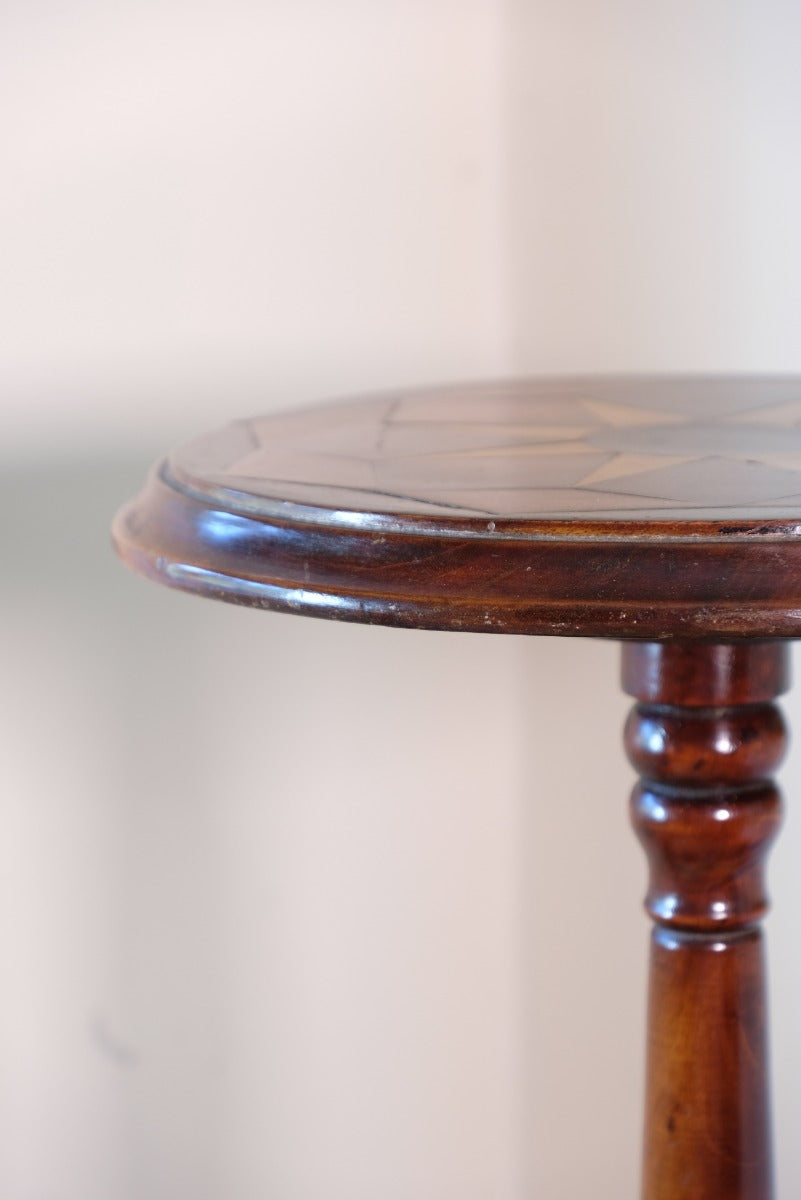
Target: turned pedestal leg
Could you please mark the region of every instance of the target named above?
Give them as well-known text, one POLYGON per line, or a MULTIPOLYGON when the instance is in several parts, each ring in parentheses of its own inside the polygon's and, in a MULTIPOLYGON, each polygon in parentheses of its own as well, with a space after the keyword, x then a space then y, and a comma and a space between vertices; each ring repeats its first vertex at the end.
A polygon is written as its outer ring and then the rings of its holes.
POLYGON ((763 877, 764 858, 780 821, 780 796, 770 777, 782 758, 786 740, 781 714, 771 700, 787 688, 788 648, 780 642, 745 642, 736 644, 628 643, 623 647, 623 687, 637 701, 626 726, 626 751, 642 778, 631 797, 634 826, 648 856, 651 878, 645 906, 656 924, 652 939, 649 997, 643 1200, 771 1200, 772 1187, 764 967, 760 921, 767 908, 763 877))

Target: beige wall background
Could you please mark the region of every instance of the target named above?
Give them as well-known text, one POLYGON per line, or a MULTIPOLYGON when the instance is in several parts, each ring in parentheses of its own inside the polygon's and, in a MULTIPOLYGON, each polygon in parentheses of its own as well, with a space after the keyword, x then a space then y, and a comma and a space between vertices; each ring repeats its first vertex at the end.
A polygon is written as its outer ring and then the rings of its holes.
MULTIPOLYGON (((0 315, 2 591, 0 921, 0 1193, 9 1200, 513 1200, 636 1195, 647 925, 640 911, 645 865, 627 826, 616 647, 605 643, 413 633, 345 626, 242 611, 164 592, 122 572, 108 550, 109 517, 168 444, 236 415, 379 386, 550 370, 800 370, 801 167, 795 145, 801 10, 789 0, 652 5, 629 0, 271 0, 5 3, 0 12, 0 103, 5 186, 0 193, 0 315)), ((795 1195, 801 1183, 801 1146, 794 1132, 800 1069, 801 823, 792 802, 772 869, 774 1072, 780 1194, 795 1195)), ((783 775, 799 795, 798 754, 783 775)))

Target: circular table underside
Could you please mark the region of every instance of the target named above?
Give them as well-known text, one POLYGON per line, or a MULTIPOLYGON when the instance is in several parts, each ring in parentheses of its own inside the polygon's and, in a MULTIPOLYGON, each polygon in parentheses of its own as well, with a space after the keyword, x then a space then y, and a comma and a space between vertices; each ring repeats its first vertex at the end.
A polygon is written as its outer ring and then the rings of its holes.
POLYGON ((133 568, 174 587, 242 604, 332 618, 434 629, 648 639, 780 638, 801 636, 801 378, 620 377, 528 380, 435 388, 340 402, 240 421, 174 451, 153 473, 142 495, 119 514, 113 530, 118 551, 133 568))

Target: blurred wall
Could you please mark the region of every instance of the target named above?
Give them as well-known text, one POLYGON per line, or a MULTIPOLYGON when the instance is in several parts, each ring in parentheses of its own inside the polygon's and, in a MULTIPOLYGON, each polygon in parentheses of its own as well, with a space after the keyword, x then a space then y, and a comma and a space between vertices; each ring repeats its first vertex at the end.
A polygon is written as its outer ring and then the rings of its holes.
MULTIPOLYGON (((443 635, 360 628, 241 611, 165 592, 124 573, 108 551, 108 519, 164 447, 210 423, 343 391, 514 372, 609 369, 798 370, 799 180, 792 125, 801 95, 795 60, 801 14, 788 0, 694 6, 531 0, 336 0, 31 4, 8 0, 0 13, 0 103, 5 187, 0 193, 2 448, 2 825, 0 844, 0 1193, 11 1200, 470 1200, 636 1194, 647 924, 639 909, 645 864, 627 828, 616 647, 604 643, 443 635)), ((790 1196, 801 1182, 801 1148, 792 1135, 801 1050, 797 1024, 801 827, 791 810, 774 860, 771 935, 779 1185, 790 1196)))

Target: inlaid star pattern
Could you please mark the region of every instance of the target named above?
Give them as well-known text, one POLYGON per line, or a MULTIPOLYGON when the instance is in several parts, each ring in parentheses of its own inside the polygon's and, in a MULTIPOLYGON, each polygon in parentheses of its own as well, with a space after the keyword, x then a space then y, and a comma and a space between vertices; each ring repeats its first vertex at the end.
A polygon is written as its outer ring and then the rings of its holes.
POLYGON ((699 381, 625 379, 584 385, 581 380, 449 389, 394 398, 321 405, 314 410, 257 418, 190 446, 178 463, 178 472, 198 483, 272 499, 362 511, 487 515, 525 518, 578 516, 717 515, 730 517, 742 512, 801 512, 801 389, 797 381, 699 381))

